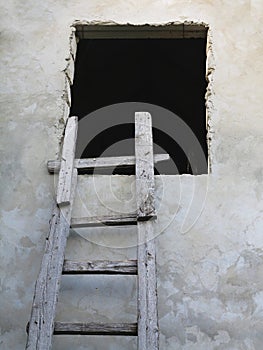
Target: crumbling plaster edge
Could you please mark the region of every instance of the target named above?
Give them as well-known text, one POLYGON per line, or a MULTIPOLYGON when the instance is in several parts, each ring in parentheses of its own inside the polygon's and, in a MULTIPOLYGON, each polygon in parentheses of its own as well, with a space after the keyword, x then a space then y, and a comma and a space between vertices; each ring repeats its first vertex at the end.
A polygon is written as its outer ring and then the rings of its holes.
POLYGON ((64 138, 65 126, 69 117, 70 113, 71 101, 71 85, 73 84, 75 63, 77 48, 77 44, 78 40, 75 34, 76 30, 72 24, 69 28, 70 34, 69 32, 68 47, 68 52, 65 58, 65 67, 61 70, 64 88, 61 92, 60 99, 61 112, 56 125, 57 131, 57 136, 59 145, 59 149, 57 153, 57 159, 59 159, 61 155, 63 139, 64 138))
POLYGON ((61 97, 62 99, 62 115, 59 121, 63 126, 63 130, 59 138, 59 142, 61 146, 64 135, 64 128, 70 113, 71 101, 71 85, 73 84, 74 76, 74 70, 77 48, 77 44, 79 40, 76 35, 76 25, 103 26, 110 26, 127 25, 137 27, 135 26, 147 25, 152 26, 185 25, 189 26, 194 25, 202 26, 207 28, 206 64, 206 73, 207 87, 205 96, 206 114, 207 143, 208 149, 208 174, 212 173, 212 163, 213 158, 212 143, 214 132, 212 125, 212 116, 215 114, 214 99, 215 94, 213 89, 214 73, 216 67, 213 49, 213 36, 211 27, 208 23, 201 21, 184 20, 184 21, 155 22, 133 23, 127 22, 101 21, 76 20, 70 25, 69 46, 69 52, 65 59, 66 63, 65 67, 62 72, 64 73, 64 89, 61 97))

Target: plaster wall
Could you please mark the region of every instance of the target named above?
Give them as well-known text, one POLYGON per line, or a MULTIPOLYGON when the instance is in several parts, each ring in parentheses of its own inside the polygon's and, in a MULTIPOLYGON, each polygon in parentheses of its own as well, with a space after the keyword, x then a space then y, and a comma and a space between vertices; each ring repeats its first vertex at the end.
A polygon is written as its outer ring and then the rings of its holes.
MULTIPOLYGON (((263 206, 262 195, 263 173, 261 152, 263 144, 262 93, 263 65, 263 35, 262 31, 263 3, 259 0, 240 0, 233 2, 222 0, 201 0, 125 1, 121 0, 91 1, 15 1, 1 2, 1 35, 0 39, 1 61, 1 167, 1 213, 0 246, 1 262, 0 281, 1 301, 0 305, 1 349, 24 349, 26 341, 25 327, 29 318, 35 282, 39 269, 54 196, 55 180, 46 170, 46 160, 58 157, 61 139, 70 104, 69 85, 73 73, 71 59, 74 54, 74 38, 70 49, 69 38, 72 33, 70 27, 75 20, 142 24, 192 21, 209 25, 210 50, 208 59, 210 84, 207 99, 211 171, 209 175, 196 176, 161 176, 156 179, 159 212, 156 228, 157 243, 160 344, 160 350, 260 350, 263 345, 263 255, 262 218, 263 206), (67 77, 64 71, 67 66, 67 77)), ((98 277, 63 277, 57 315, 58 320, 86 321, 136 321, 136 285, 134 277, 98 277)), ((94 179, 86 177, 80 178, 74 212, 75 217, 81 212, 91 214, 122 210, 134 205, 132 194, 134 188, 133 177, 115 176, 111 179, 99 176, 94 179)), ((133 229, 117 229, 88 230, 71 231, 66 257, 106 259, 135 257, 135 233, 133 229)), ((106 349, 136 349, 136 339, 130 338, 64 337, 56 336, 53 349, 106 349)))

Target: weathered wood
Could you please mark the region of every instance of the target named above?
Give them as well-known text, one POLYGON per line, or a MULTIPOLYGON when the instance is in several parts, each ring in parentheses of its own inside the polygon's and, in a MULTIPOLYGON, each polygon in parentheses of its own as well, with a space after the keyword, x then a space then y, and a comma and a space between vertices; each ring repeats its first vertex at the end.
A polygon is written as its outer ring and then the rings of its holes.
POLYGON ((136 225, 137 223, 137 214, 126 214, 128 215, 110 216, 104 216, 88 217, 72 218, 71 221, 71 227, 73 228, 88 227, 107 226, 113 226, 132 225, 136 225))
POLYGON ((70 200, 71 192, 71 186, 74 166, 75 150, 77 134, 78 118, 76 117, 70 117, 68 120, 65 131, 61 160, 61 164, 59 174, 57 192, 57 201, 58 205, 65 205, 69 204, 70 200))
POLYGON ((46 240, 46 244, 39 275, 36 282, 33 302, 31 316, 29 323, 29 327, 26 348, 28 350, 47 350, 51 349, 52 336, 54 327, 54 320, 56 307, 64 259, 65 248, 70 226, 70 220, 72 208, 72 203, 76 186, 77 178, 77 172, 76 168, 73 172, 71 197, 70 200, 70 204, 61 208, 55 205, 52 216, 49 234, 46 240))
POLYGON ((75 25, 76 31, 76 36, 80 39, 113 39, 111 38, 120 39, 143 39, 148 38, 159 39, 161 38, 166 39, 171 38, 175 39, 190 38, 207 38, 207 27, 202 25, 194 24, 172 24, 157 26, 153 27, 149 25, 111 25, 107 26, 103 25, 90 25, 82 21, 78 21, 75 25))
POLYGON ((155 243, 153 235, 154 235, 154 227, 153 229, 154 222, 150 221, 143 223, 139 223, 138 228, 139 231, 143 230, 146 236, 145 258, 146 266, 146 279, 147 311, 147 349, 151 349, 155 350, 159 349, 159 332, 158 323, 157 300, 157 287, 156 264, 156 258, 155 243))
POLYGON ((159 350, 159 344, 158 319, 157 310, 157 293, 156 270, 156 260, 154 238, 153 220, 148 220, 156 217, 154 202, 154 176, 153 153, 151 114, 143 112, 138 112, 135 116, 135 143, 136 165, 136 191, 138 220, 138 247, 137 251, 138 267, 138 350, 159 350))
POLYGON ((63 267, 63 274, 110 274, 133 275, 137 275, 137 260, 117 261, 107 261, 103 260, 93 261, 77 261, 65 260, 63 267))
MULTIPOLYGON (((109 157, 93 158, 79 159, 75 159, 74 163, 74 167, 81 170, 85 171, 95 169, 93 168, 105 169, 118 167, 123 168, 130 167, 135 165, 135 156, 120 156, 118 157, 109 157)), ((49 173, 58 173, 59 171, 61 162, 58 160, 50 160, 47 162, 47 166, 49 173)), ((154 162, 157 163, 164 161, 169 160, 169 154, 155 154, 154 157, 154 162)))
POLYGON ((147 260, 146 255, 145 234, 144 227, 146 222, 138 222, 138 227, 137 225, 138 233, 137 260, 138 262, 137 269, 138 267, 138 273, 137 294, 138 302, 137 306, 138 312, 137 320, 138 324, 138 350, 147 350, 147 319, 148 315, 147 308, 147 281, 146 279, 147 275, 146 268, 147 260))
POLYGON ((136 174, 137 210, 138 220, 146 220, 156 216, 155 208, 154 203, 154 178, 153 155, 152 127, 151 116, 148 112, 144 112, 136 112, 135 115, 135 145, 136 167, 136 174))
POLYGON ((110 336, 108 335, 117 336, 137 336, 137 323, 114 323, 110 324, 100 323, 79 323, 59 322, 55 322, 54 334, 59 335, 59 334, 74 335, 105 335, 110 336))
MULTIPOLYGON (((65 136, 60 173, 61 181, 59 185, 61 193, 58 202, 54 209, 48 237, 39 275, 36 284, 31 317, 28 328, 28 337, 26 349, 33 350, 51 350, 52 334, 123 335, 138 335, 138 350, 159 350, 159 339, 157 307, 156 267, 153 220, 156 216, 154 204, 154 173, 151 117, 149 113, 138 112, 135 119, 135 154, 136 178, 137 213, 117 216, 103 216, 84 218, 71 218, 72 205, 77 181, 77 170, 73 165, 82 160, 75 160, 69 152, 70 147, 75 147, 75 137, 68 136, 72 127, 76 136, 76 127, 68 125, 65 136), (66 274, 138 274, 138 323, 115 323, 111 324, 95 323, 70 323, 54 322, 56 306, 62 272, 66 274), (64 260, 64 256, 67 238, 71 222, 71 227, 85 227, 90 226, 138 224, 138 260, 120 261, 89 261, 83 262, 64 260)), ((60 166, 60 163, 53 165, 54 170, 60 166)))

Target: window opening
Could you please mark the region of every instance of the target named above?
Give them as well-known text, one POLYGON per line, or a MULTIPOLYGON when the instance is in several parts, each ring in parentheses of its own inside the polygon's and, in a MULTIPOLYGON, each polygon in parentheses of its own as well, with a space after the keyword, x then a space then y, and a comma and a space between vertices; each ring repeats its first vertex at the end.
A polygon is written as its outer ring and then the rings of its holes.
MULTIPOLYGON (((201 147, 206 161, 199 164, 195 161, 194 170, 190 159, 195 157, 195 147, 180 147, 176 139, 158 127, 162 123, 163 113, 152 112, 154 149, 155 153, 170 153, 171 161, 160 163, 155 173, 170 174, 203 174, 208 172, 207 155, 205 94, 207 85, 205 77, 206 71, 206 28, 201 26, 181 26, 181 32, 177 27, 173 33, 171 28, 148 26, 145 32, 145 27, 127 26, 108 26, 98 29, 81 26, 76 28, 79 39, 75 68, 74 82, 72 88, 72 100, 71 115, 76 115, 81 119, 90 117, 90 125, 96 122, 96 117, 92 117, 93 113, 104 107, 127 102, 140 102, 143 108, 145 103, 159 106, 171 112, 178 116, 193 132, 201 147)), ((85 149, 80 151, 77 144, 77 157, 82 158, 105 156, 130 155, 134 154, 134 142, 130 142, 126 139, 132 138, 134 134, 132 107, 130 113, 121 115, 121 123, 108 127, 106 119, 113 116, 105 116, 105 127, 101 124, 101 133, 92 135, 91 140, 85 149), (109 147, 123 140, 127 140, 118 147, 109 147)), ((116 167, 114 173, 134 174, 134 169, 124 170, 116 167)), ((173 128, 173 122, 171 118, 171 128, 173 128)))

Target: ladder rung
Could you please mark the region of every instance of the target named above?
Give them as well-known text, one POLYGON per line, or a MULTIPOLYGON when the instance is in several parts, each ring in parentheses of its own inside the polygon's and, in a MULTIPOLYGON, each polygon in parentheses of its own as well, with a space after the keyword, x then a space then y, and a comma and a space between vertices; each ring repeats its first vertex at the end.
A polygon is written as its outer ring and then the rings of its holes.
POLYGON ((55 322, 54 330, 54 334, 75 335, 103 335, 136 336, 137 334, 137 323, 113 323, 109 324, 105 323, 79 323, 59 322, 55 322))
MULTIPOLYGON (((117 157, 104 157, 96 158, 76 159, 74 164, 77 169, 86 170, 90 170, 96 168, 105 169, 119 167, 128 167, 135 166, 135 156, 121 156, 117 157)), ((48 169, 49 173, 58 173, 59 171, 61 162, 58 160, 49 160, 47 164, 48 169)), ((169 160, 169 154, 155 154, 154 157, 154 164, 162 161, 169 160)))
POLYGON ((108 261, 104 260, 90 261, 81 262, 79 261, 65 260, 63 268, 63 274, 112 274, 133 275, 137 275, 137 260, 119 261, 108 261))
POLYGON ((136 225, 137 223, 137 214, 126 214, 128 215, 110 216, 100 216, 92 217, 72 218, 71 221, 71 228, 90 227, 102 226, 105 225, 110 226, 131 225, 136 225))

